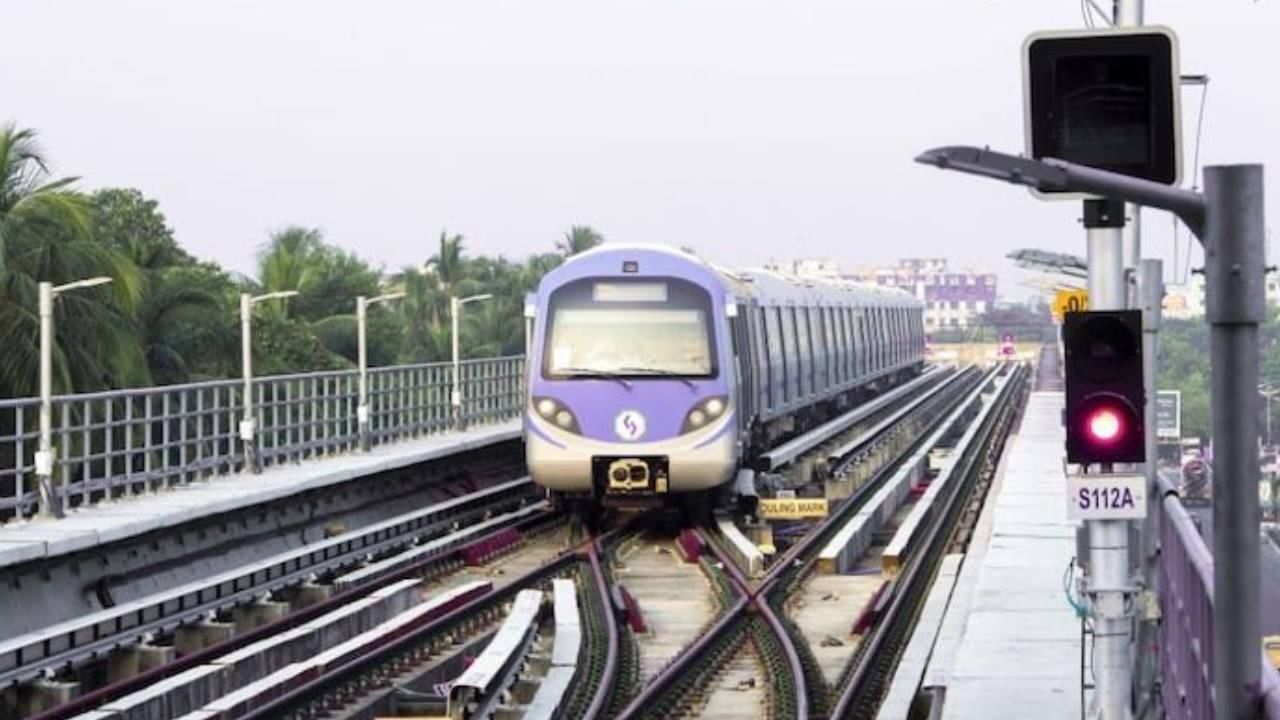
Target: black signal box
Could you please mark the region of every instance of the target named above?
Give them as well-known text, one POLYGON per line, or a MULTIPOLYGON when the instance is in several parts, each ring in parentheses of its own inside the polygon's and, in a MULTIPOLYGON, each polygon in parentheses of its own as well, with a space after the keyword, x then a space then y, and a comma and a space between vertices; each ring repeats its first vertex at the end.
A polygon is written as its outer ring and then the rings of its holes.
POLYGON ((1144 391, 1141 311, 1136 310, 1066 312, 1062 328, 1064 349, 1066 448, 1067 462, 1081 464, 1116 463, 1139 463, 1145 461, 1144 424, 1144 391))
POLYGON ((1166 28, 1146 27, 1120 30, 1051 32, 1032 35, 1024 45, 1024 77, 1028 154, 1035 159, 1053 158, 1171 185, 1179 183, 1181 161, 1179 83, 1176 36, 1166 28))

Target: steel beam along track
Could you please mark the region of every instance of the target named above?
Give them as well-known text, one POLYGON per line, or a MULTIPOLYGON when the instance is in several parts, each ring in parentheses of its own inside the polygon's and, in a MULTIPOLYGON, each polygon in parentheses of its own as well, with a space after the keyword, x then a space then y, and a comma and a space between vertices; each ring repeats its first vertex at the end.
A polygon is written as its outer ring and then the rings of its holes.
MULTIPOLYGON (((771 716, 779 718, 806 718, 824 711, 825 701, 815 707, 812 696, 816 686, 823 701, 828 690, 810 678, 816 669, 809 654, 801 652, 800 647, 808 648, 772 601, 778 588, 785 587, 796 568, 810 565, 801 559, 822 540, 851 508, 856 508, 878 483, 879 476, 871 479, 825 523, 790 550, 769 569, 758 588, 753 588, 732 558, 717 544, 699 533, 703 541, 719 559, 740 596, 705 634, 682 652, 618 714, 619 720, 664 716, 679 704, 681 696, 693 690, 706 676, 706 666, 716 666, 736 649, 745 628, 757 639, 758 649, 770 670, 771 716), (743 623, 762 623, 767 629, 761 631, 743 623), (757 611, 754 616, 744 617, 749 607, 757 611)), ((899 408, 891 410, 871 428, 830 455, 836 468, 846 465, 855 456, 913 418, 933 417, 935 423, 940 413, 929 415, 938 405, 954 402, 965 390, 978 384, 977 373, 972 370, 948 376, 899 408)))
MULTIPOLYGON (((607 601, 608 595, 599 593, 606 586, 597 548, 615 533, 610 533, 566 549, 539 567, 515 579, 507 586, 471 600, 428 622, 402 631, 393 632, 344 661, 300 682, 291 683, 289 678, 281 678, 287 687, 267 693, 266 702, 239 716, 245 718, 308 718, 331 712, 367 692, 384 687, 398 674, 421 663, 427 656, 426 649, 443 636, 455 633, 474 618, 492 613, 523 590, 543 585, 553 578, 571 575, 576 565, 583 566, 592 578, 590 595, 600 598, 586 607, 587 613, 605 614, 606 651, 597 672, 589 649, 585 663, 580 657, 574 677, 574 685, 585 678, 591 700, 586 717, 597 717, 610 696, 616 667, 616 645, 608 642, 608 628, 613 619, 599 600, 607 601)), ((578 693, 574 690, 566 696, 566 705, 573 701, 567 698, 578 693)))
POLYGON ((963 485, 953 492, 945 509, 930 526, 913 559, 909 560, 896 580, 892 598, 884 613, 879 617, 870 636, 862 642, 841 684, 839 696, 830 714, 831 718, 866 718, 873 717, 918 613, 938 564, 943 556, 959 515, 978 474, 986 469, 982 465, 997 455, 1019 405, 1025 385, 1027 373, 1025 366, 1017 366, 967 432, 967 442, 962 440, 962 456, 958 462, 963 485))
POLYGON ((680 700, 708 678, 708 671, 736 651, 743 636, 752 636, 770 674, 771 717, 867 717, 878 703, 885 677, 896 662, 901 643, 913 622, 922 586, 932 572, 979 469, 993 456, 1015 411, 1026 374, 1021 365, 1004 365, 984 374, 972 368, 949 377, 832 453, 829 462, 838 470, 902 430, 908 434, 894 444, 885 462, 823 523, 775 562, 757 588, 752 589, 736 564, 717 543, 707 542, 742 595, 699 640, 690 645, 619 713, 618 718, 658 717, 671 712, 689 710, 680 700), (901 544, 902 571, 883 600, 887 607, 834 688, 827 684, 797 626, 782 611, 783 604, 817 561, 815 550, 842 526, 845 518, 862 507, 895 470, 950 415, 961 419, 964 407, 977 407, 986 393, 995 392, 970 421, 957 448, 952 485, 936 499, 943 508, 924 506, 902 530, 912 538, 901 544))
MULTIPOLYGON (((449 529, 459 515, 451 514, 454 510, 479 517, 495 508, 522 504, 533 484, 525 477, 447 501, 279 555, 211 579, 113 608, 39 633, 55 639, 37 642, 35 654, 26 650, 34 635, 17 638, 0 647, 11 647, 11 662, 0 662, 0 680, 15 682, 40 670, 96 658, 116 648, 129 645, 148 632, 170 630, 213 609, 231 607, 270 588, 278 588, 305 577, 355 565, 374 554, 411 546, 416 539, 449 529)), ((533 502, 513 512, 427 541, 411 552, 412 557, 384 568, 385 572, 362 583, 340 590, 327 600, 300 609, 271 624, 258 627, 115 684, 107 685, 35 716, 33 720, 60 720, 91 709, 264 638, 297 626, 410 575, 448 563, 467 543, 480 541, 499 528, 538 525, 554 518, 533 502)))

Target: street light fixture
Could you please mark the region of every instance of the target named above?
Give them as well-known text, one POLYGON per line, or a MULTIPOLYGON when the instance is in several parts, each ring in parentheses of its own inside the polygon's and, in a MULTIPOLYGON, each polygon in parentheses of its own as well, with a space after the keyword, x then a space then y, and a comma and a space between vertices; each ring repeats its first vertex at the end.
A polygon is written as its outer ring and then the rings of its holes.
POLYGON ((53 489, 52 412, 52 374, 53 304, 57 296, 68 291, 93 287, 112 282, 112 277, 98 276, 91 278, 55 286, 50 282, 39 282, 38 287, 38 311, 40 327, 40 394, 39 443, 35 458, 35 466, 39 496, 39 516, 43 518, 63 517, 63 510, 60 500, 55 494, 53 489))
POLYGON ((261 472, 261 463, 256 443, 256 419, 252 389, 251 321, 252 317, 252 308, 255 304, 268 300, 292 297, 298 295, 298 290, 272 292, 255 296, 248 293, 240 293, 240 311, 242 331, 243 413, 239 428, 239 432, 243 445, 245 467, 255 474, 261 472))
POLYGON ((399 299, 405 296, 405 292, 394 292, 371 298, 364 296, 357 296, 357 324, 359 380, 359 395, 357 411, 359 433, 362 450, 370 450, 370 413, 368 403, 367 358, 366 330, 367 308, 372 305, 399 299))
POLYGON ((466 304, 488 300, 492 298, 491 294, 486 293, 460 298, 451 295, 451 310, 452 330, 451 334, 452 354, 452 383, 451 402, 455 427, 460 430, 465 427, 462 412, 462 400, 460 368, 459 335, 459 318, 461 307, 466 304))

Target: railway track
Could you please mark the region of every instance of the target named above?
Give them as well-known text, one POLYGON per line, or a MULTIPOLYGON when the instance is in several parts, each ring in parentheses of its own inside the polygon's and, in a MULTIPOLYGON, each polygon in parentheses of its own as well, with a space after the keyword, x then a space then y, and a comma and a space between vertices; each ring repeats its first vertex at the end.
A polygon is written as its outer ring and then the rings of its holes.
POLYGON ((181 655, 130 677, 107 682, 72 701, 32 715, 38 720, 64 718, 112 703, 216 657, 231 653, 258 641, 314 621, 328 611, 359 600, 405 579, 446 575, 464 566, 476 553, 495 552, 522 537, 519 530, 539 527, 554 517, 535 495, 535 486, 526 476, 423 508, 192 583, 0 643, 0 679, 15 688, 30 680, 94 665, 140 644, 152 648, 188 629, 208 627, 221 631, 222 615, 265 606, 263 598, 293 596, 293 603, 272 603, 275 612, 256 622, 243 623, 228 637, 185 649, 181 655))
MULTIPOLYGON (((973 368, 922 384, 920 394, 884 406, 811 446, 810 456, 797 455, 800 472, 826 478, 855 477, 855 491, 844 501, 837 500, 830 516, 768 563, 757 580, 746 576, 754 566, 738 542, 700 532, 706 548, 717 557, 737 591, 737 599, 704 634, 657 675, 617 715, 621 718, 693 717, 705 712, 776 718, 811 717, 866 717, 872 712, 914 617, 918 602, 977 475, 995 457, 1025 381, 1022 367, 1007 366, 984 374, 973 368), (839 672, 826 673, 812 639, 789 613, 791 600, 813 576, 827 545, 871 503, 894 497, 885 487, 912 488, 909 473, 899 470, 906 460, 927 466, 929 454, 944 443, 952 449, 946 476, 919 494, 918 499, 886 511, 879 505, 866 512, 887 514, 887 523, 873 529, 882 534, 893 531, 894 539, 858 549, 859 557, 869 552, 893 579, 886 581, 870 604, 874 614, 855 643, 836 638, 839 672), (761 670, 755 683, 741 676, 753 664, 761 670)), ((866 525, 861 531, 868 539, 875 533, 866 525)))
MULTIPOLYGON (((163 716, 197 720, 244 718, 362 718, 434 715, 517 718, 805 717, 872 717, 942 553, 957 543, 972 493, 994 462, 1027 376, 1019 365, 988 371, 935 372, 881 403, 824 426, 827 436, 802 438, 809 447, 772 466, 789 483, 822 483, 849 491, 832 499, 830 516, 799 537, 779 540, 780 553, 752 561, 744 544, 710 528, 685 529, 674 540, 629 525, 597 537, 573 537, 576 528, 547 524, 518 550, 502 553, 501 530, 487 535, 492 554, 465 568, 450 566, 425 583, 409 583, 410 573, 378 558, 340 574, 358 587, 380 587, 393 594, 414 584, 415 600, 402 612, 308 658, 279 667, 212 699, 163 716), (829 595, 827 622, 853 605, 867 607, 859 632, 845 636, 851 616, 815 633, 813 615, 829 595), (491 657, 492 674, 468 682, 465 700, 451 693, 471 658, 491 657), (823 585, 833 577, 871 580, 875 599, 823 585), (920 472, 942 448, 949 452, 933 482, 919 482, 920 472), (863 568, 860 575, 824 574, 824 565, 863 568), (567 630, 567 597, 574 595, 574 631, 567 630), (577 652, 565 650, 571 636, 578 638, 577 652)), ((325 606, 331 614, 360 599, 352 590, 325 606)), ((216 658, 198 656, 200 668, 216 658)))
MULTIPOLYGON (((504 574, 496 566, 486 574, 503 578, 503 585, 483 588, 440 613, 397 625, 384 624, 355 639, 343 653, 282 670, 248 688, 229 703, 206 705, 200 718, 373 718, 425 712, 490 718, 499 709, 505 717, 604 717, 612 692, 618 662, 616 626, 611 609, 602 548, 617 538, 610 534, 572 544, 540 558, 540 562, 522 564, 520 573, 504 574), (562 632, 556 612, 554 663, 545 673, 530 672, 528 658, 548 647, 535 631, 526 642, 510 642, 516 631, 505 628, 513 615, 527 614, 531 596, 551 597, 550 588, 558 585, 556 606, 564 605, 565 581, 576 590, 576 622, 583 652, 564 653, 558 646, 562 632), (493 672, 479 680, 463 672, 469 657, 487 658, 493 672), (454 680, 476 687, 464 698, 452 695, 454 680)), ((484 581, 470 580, 446 592, 476 587, 484 581)))

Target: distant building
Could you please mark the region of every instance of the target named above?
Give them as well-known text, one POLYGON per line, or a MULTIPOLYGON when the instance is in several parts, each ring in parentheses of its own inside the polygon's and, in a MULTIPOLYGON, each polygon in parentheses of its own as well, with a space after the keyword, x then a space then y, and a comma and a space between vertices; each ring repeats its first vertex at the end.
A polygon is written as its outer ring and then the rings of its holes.
POLYGON ((796 259, 787 261, 772 261, 764 266, 765 268, 772 271, 804 277, 809 277, 833 279, 841 278, 841 272, 837 262, 830 259, 796 259))
MULTIPOLYGON (((1205 315, 1205 276, 1201 274, 1191 274, 1187 283, 1181 284, 1171 284, 1167 286, 1162 308, 1163 316, 1172 319, 1189 319, 1200 318, 1205 315)), ((1267 305, 1280 305, 1280 281, 1272 274, 1267 274, 1264 289, 1267 305)))
POLYGON ((992 309, 996 303, 997 285, 997 274, 964 269, 951 269, 945 258, 913 258, 900 260, 893 268, 869 268, 843 274, 848 279, 907 290, 925 303, 924 315, 926 331, 934 331, 952 328, 964 328, 974 323, 978 317, 992 309))

